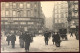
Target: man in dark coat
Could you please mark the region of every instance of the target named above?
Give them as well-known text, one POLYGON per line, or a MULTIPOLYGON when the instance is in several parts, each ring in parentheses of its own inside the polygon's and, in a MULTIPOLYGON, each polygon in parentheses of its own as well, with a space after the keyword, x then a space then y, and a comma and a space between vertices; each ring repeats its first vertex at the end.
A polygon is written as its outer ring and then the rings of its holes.
POLYGON ((55 32, 53 32, 52 37, 52 39, 53 45, 55 41, 54 40, 55 32))
POLYGON ((31 41, 31 37, 29 33, 30 32, 25 32, 24 37, 25 45, 25 49, 27 53, 29 50, 30 45, 31 41))
POLYGON ((51 31, 48 32, 49 38, 51 37, 51 31))
POLYGON ((55 42, 56 42, 60 41, 60 37, 58 33, 59 32, 57 32, 54 37, 55 42))
POLYGON ((8 40, 8 45, 10 45, 10 41, 11 37, 9 33, 6 40, 7 42, 8 40))
POLYGON ((21 32, 21 35, 19 37, 20 47, 23 48, 24 48, 24 42, 23 37, 24 33, 21 32))
POLYGON ((48 42, 49 34, 47 30, 44 34, 45 41, 45 45, 48 45, 48 42))
POLYGON ((15 45, 16 37, 13 33, 11 36, 11 40, 12 48, 15 48, 15 45))
POLYGON ((60 38, 58 31, 56 34, 55 32, 54 39, 55 43, 60 43, 60 41, 61 43, 60 38))
POLYGON ((73 38, 73 32, 71 30, 71 33, 70 38, 72 36, 73 38))

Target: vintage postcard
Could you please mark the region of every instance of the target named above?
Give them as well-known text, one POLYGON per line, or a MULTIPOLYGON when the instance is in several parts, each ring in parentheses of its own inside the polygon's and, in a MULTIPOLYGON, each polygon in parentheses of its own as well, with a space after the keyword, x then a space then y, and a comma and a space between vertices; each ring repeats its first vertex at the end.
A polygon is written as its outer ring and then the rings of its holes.
POLYGON ((9 1, 10 2, 1 2, 1 52, 79 52, 79 4, 78 6, 79 2, 80 1, 17 1, 13 2, 9 1))

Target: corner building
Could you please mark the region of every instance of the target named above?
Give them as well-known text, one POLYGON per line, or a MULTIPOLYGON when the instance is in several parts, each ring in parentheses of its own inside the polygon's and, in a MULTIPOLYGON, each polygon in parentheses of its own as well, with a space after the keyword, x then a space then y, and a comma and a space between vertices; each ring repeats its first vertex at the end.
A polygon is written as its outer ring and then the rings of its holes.
POLYGON ((69 11, 68 21, 69 27, 67 27, 71 30, 68 31, 72 31, 75 32, 77 28, 78 30, 79 28, 79 2, 77 1, 70 1, 68 2, 69 4, 69 9, 68 7, 69 11))
POLYGON ((44 17, 45 17, 42 11, 40 2, 31 2, 27 1, 29 2, 1 2, 1 30, 7 32, 13 31, 12 30, 17 32, 18 31, 25 31, 23 30, 34 31, 35 29, 35 32, 41 30, 44 24, 44 17))

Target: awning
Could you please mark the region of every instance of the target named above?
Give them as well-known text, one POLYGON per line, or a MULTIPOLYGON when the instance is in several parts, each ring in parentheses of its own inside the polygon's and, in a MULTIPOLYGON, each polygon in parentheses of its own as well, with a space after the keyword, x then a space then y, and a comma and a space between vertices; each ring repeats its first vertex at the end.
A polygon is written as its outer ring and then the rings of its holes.
POLYGON ((76 28, 76 26, 74 25, 69 28, 76 28))

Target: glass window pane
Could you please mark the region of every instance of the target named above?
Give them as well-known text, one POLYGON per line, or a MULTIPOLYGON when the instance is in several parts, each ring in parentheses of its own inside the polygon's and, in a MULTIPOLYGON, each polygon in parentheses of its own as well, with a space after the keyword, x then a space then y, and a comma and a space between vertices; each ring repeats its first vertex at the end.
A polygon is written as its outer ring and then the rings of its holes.
POLYGON ((30 8, 30 3, 28 3, 27 6, 27 8, 30 8))
POLYGON ((23 8, 23 3, 20 3, 20 8, 23 8))
POLYGON ((13 3, 13 8, 16 8, 16 3, 13 3))
POLYGON ((78 10, 78 5, 75 5, 75 10, 78 10))
POLYGON ((55 23, 57 23, 57 20, 55 18, 55 23))
POLYGON ((16 11, 13 11, 13 16, 16 16, 16 11))
POLYGON ((9 16, 9 11, 6 11, 6 16, 9 16))
POLYGON ((9 8, 9 3, 6 2, 5 6, 7 7, 5 8, 9 8))

